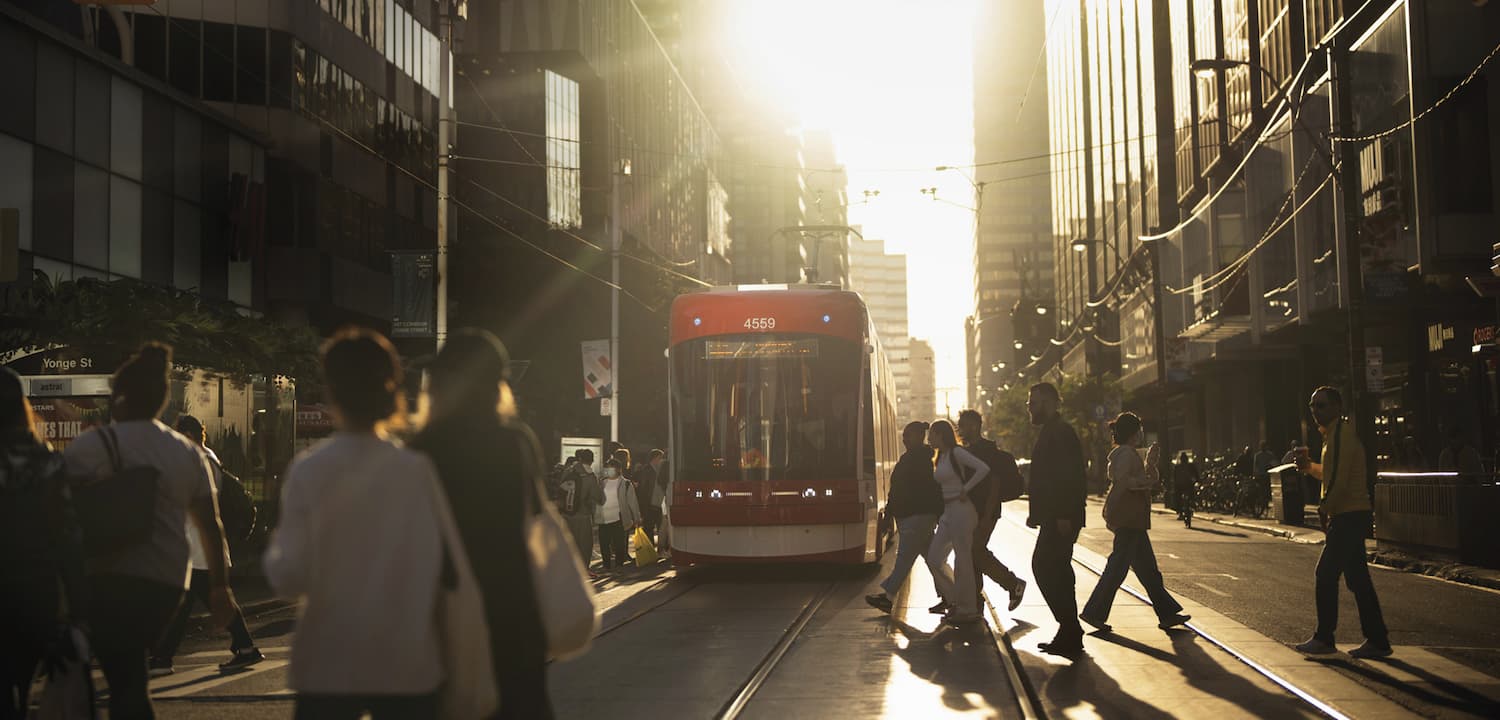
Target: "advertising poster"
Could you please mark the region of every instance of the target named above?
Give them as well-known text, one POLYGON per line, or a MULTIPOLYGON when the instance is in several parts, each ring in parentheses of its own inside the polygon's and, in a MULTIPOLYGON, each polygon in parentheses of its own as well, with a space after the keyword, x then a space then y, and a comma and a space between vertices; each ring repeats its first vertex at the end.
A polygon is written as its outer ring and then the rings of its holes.
POLYGON ((436 283, 435 252, 396 251, 391 253, 392 278, 393 284, 392 304, 393 310, 391 338, 434 338, 436 331, 436 283))
POLYGON ((109 419, 109 398, 100 396, 90 397, 32 397, 31 401, 36 418, 36 431, 38 436, 51 444, 54 450, 60 451, 86 431, 98 425, 106 424, 109 419))
POLYGON ((582 364, 585 399, 595 399, 612 395, 612 365, 610 355, 610 340, 603 340, 582 341, 582 364))

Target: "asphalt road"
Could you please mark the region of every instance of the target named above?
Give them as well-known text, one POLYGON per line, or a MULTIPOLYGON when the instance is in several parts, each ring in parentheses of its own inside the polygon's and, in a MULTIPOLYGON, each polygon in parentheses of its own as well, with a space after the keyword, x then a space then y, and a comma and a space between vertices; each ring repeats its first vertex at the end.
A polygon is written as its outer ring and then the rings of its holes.
MULTIPOLYGON (((1332 661, 1351 676, 1389 698, 1427 717, 1500 716, 1500 706, 1494 703, 1495 694, 1475 690, 1476 678, 1500 688, 1500 592, 1372 565, 1373 576, 1396 655, 1389 663, 1362 663, 1345 658, 1332 661), (1416 662, 1404 663, 1402 655, 1417 656, 1424 652, 1436 654, 1473 671, 1459 677, 1426 677, 1416 662)), ((1314 571, 1322 546, 1301 544, 1261 533, 1202 522, 1189 529, 1167 516, 1153 516, 1152 540, 1169 591, 1202 603, 1277 641, 1295 645, 1310 637, 1316 620, 1313 603, 1314 571)), ((1336 640, 1342 650, 1351 649, 1363 641, 1352 595, 1341 587, 1340 620, 1336 640)), ((1108 554, 1113 536, 1104 526, 1098 503, 1090 503, 1088 525, 1079 543, 1103 556, 1108 554)), ((1009 517, 1023 518, 1024 503, 1020 503, 1009 517)))

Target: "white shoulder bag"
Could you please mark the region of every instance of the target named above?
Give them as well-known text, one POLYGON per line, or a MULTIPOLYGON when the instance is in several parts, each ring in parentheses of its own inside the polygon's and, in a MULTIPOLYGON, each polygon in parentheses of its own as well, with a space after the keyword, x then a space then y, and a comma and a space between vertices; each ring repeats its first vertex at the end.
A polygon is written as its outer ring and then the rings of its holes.
POLYGON ((428 483, 452 575, 440 582, 437 605, 437 626, 444 664, 445 678, 438 692, 439 718, 465 720, 490 717, 498 711, 500 699, 495 680, 491 643, 483 596, 472 569, 464 543, 458 531, 446 493, 435 476, 428 483))
POLYGON ((591 587, 586 580, 586 573, 572 540, 560 517, 549 503, 540 503, 533 478, 526 478, 523 483, 528 512, 525 530, 537 605, 548 642, 548 657, 553 660, 562 660, 577 656, 587 650, 598 629, 598 620, 591 587))

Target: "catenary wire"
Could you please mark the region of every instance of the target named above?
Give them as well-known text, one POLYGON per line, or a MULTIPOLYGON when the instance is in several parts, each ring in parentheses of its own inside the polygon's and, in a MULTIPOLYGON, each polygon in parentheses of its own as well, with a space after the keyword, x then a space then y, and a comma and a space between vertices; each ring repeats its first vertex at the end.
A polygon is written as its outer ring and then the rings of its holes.
POLYGON ((1495 56, 1500 53, 1500 44, 1497 44, 1478 64, 1466 77, 1447 92, 1442 98, 1404 122, 1390 128, 1370 134, 1355 136, 1341 136, 1333 135, 1328 138, 1334 142, 1344 142, 1348 143, 1373 141, 1402 131, 1410 127, 1444 105, 1462 89, 1473 81, 1495 56))

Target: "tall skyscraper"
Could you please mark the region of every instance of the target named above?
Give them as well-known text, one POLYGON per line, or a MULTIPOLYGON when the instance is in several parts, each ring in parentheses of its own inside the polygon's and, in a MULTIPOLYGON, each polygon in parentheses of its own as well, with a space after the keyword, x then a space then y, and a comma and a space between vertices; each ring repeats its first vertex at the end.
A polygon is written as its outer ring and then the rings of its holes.
POLYGON ((936 382, 935 355, 931 345, 926 340, 911 338, 909 344, 910 372, 910 384, 906 412, 898 421, 902 423, 919 420, 930 421, 936 417, 936 382))

